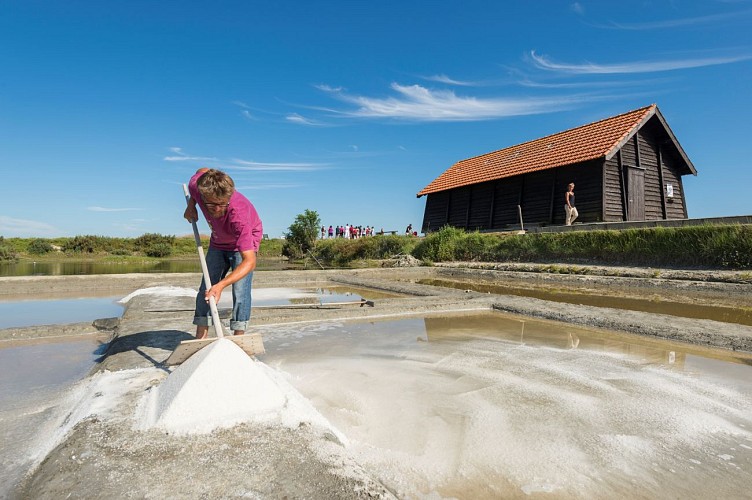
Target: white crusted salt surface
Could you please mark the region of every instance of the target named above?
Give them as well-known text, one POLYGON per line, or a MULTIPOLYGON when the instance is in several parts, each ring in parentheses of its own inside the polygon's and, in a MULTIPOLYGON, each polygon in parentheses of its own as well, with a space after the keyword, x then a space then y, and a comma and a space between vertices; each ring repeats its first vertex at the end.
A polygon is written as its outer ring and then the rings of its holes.
POLYGON ((172 372, 161 384, 150 389, 139 407, 136 428, 142 430, 157 428, 173 434, 189 434, 208 433, 215 429, 229 427, 245 422, 279 423, 293 428, 305 422, 332 432, 344 444, 346 439, 335 429, 291 386, 274 371, 262 363, 251 358, 236 344, 228 339, 219 339, 201 350, 172 372))
POLYGON ((149 287, 136 290, 118 301, 120 304, 126 304, 133 298, 140 295, 150 295, 173 296, 177 297, 182 296, 186 296, 195 297, 197 292, 195 289, 183 287, 169 286, 159 286, 155 287, 149 287))

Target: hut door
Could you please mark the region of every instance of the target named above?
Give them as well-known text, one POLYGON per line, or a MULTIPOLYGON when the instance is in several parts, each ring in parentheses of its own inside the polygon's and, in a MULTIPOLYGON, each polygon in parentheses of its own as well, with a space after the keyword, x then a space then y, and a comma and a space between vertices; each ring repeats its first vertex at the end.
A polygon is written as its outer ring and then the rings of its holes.
POLYGON ((628 219, 632 221, 640 221, 645 219, 644 179, 644 170, 639 168, 628 168, 628 184, 627 188, 628 196, 628 219))

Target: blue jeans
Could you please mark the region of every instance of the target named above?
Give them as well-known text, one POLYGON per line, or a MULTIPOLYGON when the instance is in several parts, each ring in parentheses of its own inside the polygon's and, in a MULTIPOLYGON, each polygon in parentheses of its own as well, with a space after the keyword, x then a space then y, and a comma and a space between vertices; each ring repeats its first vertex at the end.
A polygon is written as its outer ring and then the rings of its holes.
MULTIPOLYGON (((236 331, 246 331, 251 313, 251 294, 253 271, 243 278, 232 285, 233 308, 230 324, 230 329, 236 331)), ((210 247, 206 255, 206 262, 209 275, 212 285, 222 280, 230 269, 235 269, 242 261, 242 256, 240 252, 220 250, 210 247)), ((209 304, 205 299, 206 284, 203 278, 196 299, 196 306, 193 324, 199 326, 211 326, 213 323, 209 304)))

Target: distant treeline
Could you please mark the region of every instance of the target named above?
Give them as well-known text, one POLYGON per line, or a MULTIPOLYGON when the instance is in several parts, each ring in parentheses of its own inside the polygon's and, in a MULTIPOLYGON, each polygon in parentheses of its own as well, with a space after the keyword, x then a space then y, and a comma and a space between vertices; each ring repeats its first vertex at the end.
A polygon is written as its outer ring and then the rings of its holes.
POLYGON ((706 225, 677 228, 657 228, 593 231, 571 231, 560 233, 529 233, 525 235, 470 232, 446 227, 423 238, 404 236, 379 236, 354 240, 319 240, 313 251, 316 258, 329 265, 344 266, 357 259, 385 259, 401 253, 411 255, 427 263, 453 261, 566 263, 687 268, 732 269, 752 269, 752 225, 706 225))
MULTIPOLYGON (((0 235, 0 260, 15 260, 21 257, 39 257, 43 256, 56 257, 92 257, 106 255, 127 257, 131 256, 160 258, 171 257, 193 257, 196 253, 196 244, 193 236, 179 237, 154 233, 147 233, 135 238, 122 238, 91 235, 80 235, 72 237, 46 238, 5 238, 0 235)), ((282 240, 263 240, 259 256, 276 257, 281 256, 282 240)), ((209 240, 206 236, 202 241, 203 249, 208 249, 209 240)))
MULTIPOLYGON (((427 264, 451 261, 564 263, 714 269, 752 269, 752 225, 706 225, 677 228, 656 228, 598 231, 571 231, 560 233, 529 233, 525 235, 469 232, 446 227, 423 238, 395 235, 376 236, 357 239, 319 239, 311 251, 314 257, 328 266, 347 267, 362 261, 376 261, 393 257, 400 254, 413 256, 427 264)), ((169 236, 149 233, 135 238, 117 238, 89 235, 66 238, 0 238, 0 260, 13 260, 18 258, 43 255, 69 257, 107 255, 163 258, 193 257, 196 251, 194 238, 169 236)), ((284 239, 262 240, 259 257, 281 257, 284 239)), ((208 239, 203 239, 203 247, 208 249, 208 239)))

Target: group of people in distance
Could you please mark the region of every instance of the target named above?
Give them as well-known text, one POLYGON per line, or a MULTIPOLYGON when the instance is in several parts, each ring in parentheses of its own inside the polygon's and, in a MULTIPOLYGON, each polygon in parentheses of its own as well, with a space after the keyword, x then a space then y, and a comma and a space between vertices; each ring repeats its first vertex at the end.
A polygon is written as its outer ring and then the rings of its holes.
MULTIPOLYGON (((322 225, 320 229, 320 235, 321 239, 332 238, 356 239, 361 237, 372 236, 375 234, 375 229, 371 226, 356 226, 347 224, 343 226, 341 225, 335 226, 329 225, 328 229, 322 225)), ((378 234, 383 234, 383 230, 378 234)))

